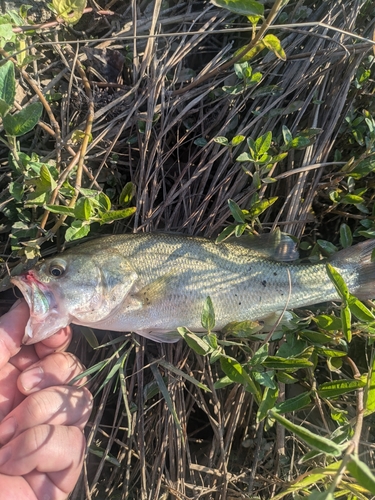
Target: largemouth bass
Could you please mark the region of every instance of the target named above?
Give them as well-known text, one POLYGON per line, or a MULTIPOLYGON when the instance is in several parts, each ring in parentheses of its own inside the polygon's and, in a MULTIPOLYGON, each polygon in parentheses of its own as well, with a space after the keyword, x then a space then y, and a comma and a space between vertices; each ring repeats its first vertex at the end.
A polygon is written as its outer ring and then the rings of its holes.
MULTIPOLYGON (((219 330, 232 321, 259 320, 285 308, 291 309, 339 299, 337 292, 327 275, 325 263, 303 264, 278 261, 277 251, 263 249, 261 245, 254 245, 245 238, 219 244, 203 238, 164 234, 137 234, 115 235, 86 242, 56 256, 42 261, 33 269, 20 276, 12 278, 12 283, 21 290, 30 308, 30 315, 23 342, 29 345, 46 338, 71 323, 101 329, 136 333, 160 342, 172 342, 181 338, 176 332, 177 327, 184 326, 196 332, 202 331, 201 312, 207 296, 211 297, 215 309, 216 323, 215 330, 219 330)), ((371 262, 371 254, 375 246, 375 240, 369 240, 335 254, 329 261, 343 277, 352 293, 362 299, 375 297, 375 263, 371 262)))

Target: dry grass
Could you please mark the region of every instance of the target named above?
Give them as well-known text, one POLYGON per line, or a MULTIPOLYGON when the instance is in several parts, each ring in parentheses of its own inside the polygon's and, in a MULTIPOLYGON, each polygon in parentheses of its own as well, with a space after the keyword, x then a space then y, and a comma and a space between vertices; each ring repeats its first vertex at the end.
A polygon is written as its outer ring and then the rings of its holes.
MULTIPOLYGON (((337 240, 337 228, 343 220, 356 225, 356 212, 333 213, 325 188, 341 181, 339 167, 332 161, 335 148, 343 148, 343 162, 351 157, 346 144, 341 143, 344 118, 359 97, 352 83, 358 68, 372 46, 341 31, 356 32, 360 22, 362 36, 368 37, 373 20, 360 13, 361 1, 297 1, 285 9, 289 26, 277 31, 287 56, 286 63, 269 54, 251 63, 254 70, 264 74, 261 83, 236 96, 225 94, 220 88, 236 81, 232 70, 220 71, 221 64, 250 39, 249 25, 230 13, 203 2, 184 1, 126 2, 113 0, 107 7, 116 13, 99 17, 89 13, 73 31, 43 29, 35 49, 45 57, 34 64, 37 85, 45 92, 52 88, 63 96, 59 106, 50 105, 59 128, 40 130, 29 146, 46 158, 60 159, 67 170, 78 149, 71 141, 73 129, 86 129, 89 106, 93 105, 92 140, 86 148, 82 185, 99 189, 111 187, 118 196, 126 181, 136 184, 136 216, 127 225, 120 221, 111 227, 115 232, 164 230, 216 236, 230 220, 227 201, 230 197, 245 209, 254 191, 240 164, 234 161, 244 146, 231 152, 214 141, 213 137, 243 135, 255 138, 271 130, 274 138, 281 137, 281 125, 287 125, 293 134, 308 128, 321 128, 321 132, 310 146, 290 153, 286 162, 277 164, 269 175, 279 180, 263 186, 258 194, 263 197, 278 196, 278 202, 262 217, 264 228, 278 226, 297 237, 320 235, 331 241, 337 240), (91 49, 107 48, 128 54, 123 73, 124 82, 109 87, 90 83, 90 93, 84 90, 79 62, 85 65, 91 49), (311 9, 308 26, 294 24, 303 5, 311 9), (94 21, 97 40, 87 40, 85 31, 94 21), (195 144, 196 139, 206 139, 204 147, 195 144), (274 85, 273 93, 260 91, 274 85), (68 45, 60 43, 61 39, 72 40, 68 45)), ((174 346, 159 345, 134 337, 125 348, 130 349, 123 365, 123 377, 111 379, 97 397, 95 410, 88 428, 88 442, 116 459, 119 466, 89 452, 82 477, 71 498, 76 499, 229 499, 270 498, 300 472, 295 462, 305 450, 300 443, 283 435, 280 428, 265 429, 254 422, 255 407, 251 394, 236 384, 217 391, 213 383, 219 378, 218 367, 195 355, 181 342, 174 346), (162 374, 181 426, 181 433, 162 396, 155 388, 154 366, 162 374), (211 395, 156 363, 161 358, 210 387, 211 395)), ((75 351, 87 366, 114 354, 117 345, 94 351, 78 334, 75 351)), ((90 73, 91 82, 98 81, 103 67, 90 73)), ((93 382, 94 393, 106 377, 108 371, 93 382)), ((102 339, 103 343, 116 336, 108 334, 102 339)))

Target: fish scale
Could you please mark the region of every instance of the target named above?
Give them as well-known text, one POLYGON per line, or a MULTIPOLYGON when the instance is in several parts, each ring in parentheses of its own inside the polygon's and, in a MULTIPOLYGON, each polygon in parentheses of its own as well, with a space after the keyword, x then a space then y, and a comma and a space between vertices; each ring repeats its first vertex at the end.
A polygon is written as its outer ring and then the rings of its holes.
MULTIPOLYGON (((288 244, 285 238, 272 237, 236 239, 218 244, 208 239, 170 234, 149 233, 141 234, 113 235, 86 242, 56 256, 42 261, 28 273, 12 279, 13 283, 20 288, 30 306, 30 317, 24 342, 32 343, 48 337, 69 323, 123 332, 132 331, 161 342, 169 342, 180 338, 174 333, 180 325, 198 332, 203 330, 199 319, 207 296, 211 297, 214 306, 217 331, 232 321, 264 319, 277 311, 340 299, 326 272, 325 262, 306 264, 276 260, 282 255, 288 260, 288 251, 280 252, 281 245, 288 244), (46 300, 51 306, 45 311, 46 300), (44 306, 39 306, 42 299, 44 306)), ((371 253, 375 246, 375 240, 370 240, 336 253, 329 261, 343 277, 352 293, 362 298, 371 298, 374 294, 375 265, 371 261, 371 253)))

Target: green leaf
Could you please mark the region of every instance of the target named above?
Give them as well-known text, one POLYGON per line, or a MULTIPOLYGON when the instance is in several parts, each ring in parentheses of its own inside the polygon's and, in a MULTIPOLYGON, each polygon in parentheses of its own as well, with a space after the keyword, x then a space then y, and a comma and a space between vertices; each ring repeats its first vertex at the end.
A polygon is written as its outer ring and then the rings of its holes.
POLYGON ((250 162, 254 161, 254 159, 249 153, 245 152, 243 153, 241 153, 236 159, 236 161, 241 162, 250 162))
POLYGON ((229 208, 233 217, 236 221, 240 223, 244 223, 246 222, 245 219, 243 212, 234 200, 230 199, 228 201, 229 208))
POLYGON ((98 192, 95 190, 84 188, 80 188, 79 191, 83 196, 90 197, 90 196, 93 197, 97 198, 98 192))
POLYGON ((81 325, 78 328, 90 346, 91 348, 95 349, 99 347, 99 342, 94 332, 91 328, 81 325))
POLYGON ((260 3, 254 0, 210 0, 211 3, 218 7, 224 8, 236 14, 247 16, 256 16, 263 17, 264 13, 264 6, 260 3))
POLYGON ((285 152, 272 157, 272 161, 273 163, 278 162, 282 160, 288 156, 288 154, 289 153, 285 152))
MULTIPOLYGON (((307 339, 311 342, 315 344, 323 344, 328 343, 332 341, 332 337, 328 335, 326 335, 320 332, 312 331, 314 330, 303 330, 299 332, 299 336, 303 339, 307 339)), ((339 319, 339 325, 340 325, 339 329, 341 330, 341 322, 339 319)))
POLYGON ((287 429, 309 445, 312 448, 326 454, 330 455, 337 456, 341 455, 343 448, 341 445, 338 445, 331 440, 308 430, 300 425, 297 425, 291 422, 273 410, 270 410, 270 415, 277 421, 287 429))
POLYGON ((282 133, 284 141, 286 145, 290 144, 293 138, 293 137, 289 129, 286 125, 282 125, 282 133))
POLYGON ((203 147, 207 145, 207 140, 203 137, 198 137, 200 138, 196 138, 193 143, 199 147, 203 147))
POLYGON ((331 264, 327 263, 326 266, 327 272, 330 279, 334 285, 336 289, 338 294, 344 303, 348 301, 350 294, 347 286, 344 280, 341 276, 340 274, 331 264))
POLYGON ((14 65, 11 61, 7 61, 2 65, 0 67, 0 99, 2 100, 2 104, 0 108, 0 113, 2 117, 13 105, 15 97, 15 83, 16 85, 15 76, 14 65))
POLYGON ((274 53, 276 57, 284 61, 286 61, 286 56, 285 52, 282 47, 280 41, 276 36, 271 34, 267 34, 262 40, 266 48, 267 48, 274 53))
MULTIPOLYGON (((71 141, 75 144, 82 144, 82 143, 86 136, 86 133, 82 130, 77 129, 73 131, 71 137, 71 141)), ((87 142, 91 143, 92 141, 92 134, 89 135, 89 141, 87 142)))
POLYGON ((237 225, 233 224, 225 228, 218 236, 215 241, 216 244, 218 244, 224 241, 231 236, 232 236, 235 230, 236 226, 237 225))
POLYGON ((208 296, 203 307, 201 318, 201 323, 204 329, 208 331, 210 331, 214 329, 215 325, 215 314, 214 309, 211 298, 208 296))
POLYGON ((331 398, 339 396, 366 386, 366 381, 363 379, 348 379, 346 380, 337 380, 321 384, 318 389, 318 395, 323 398, 331 398))
POLYGON ((350 293, 348 301, 348 305, 352 314, 358 319, 365 322, 371 321, 375 320, 375 316, 374 315, 361 301, 351 294, 350 293))
POLYGON ((237 85, 235 86, 223 86, 222 89, 225 92, 231 95, 237 95, 245 91, 243 85, 237 85))
POLYGON ((340 227, 340 242, 343 248, 347 248, 351 246, 353 241, 352 233, 349 226, 347 224, 343 223, 340 227))
POLYGON ((223 349, 221 347, 217 347, 219 348, 213 350, 210 354, 210 361, 209 359, 210 364, 214 364, 215 363, 219 360, 223 353, 223 349))
POLYGON ((216 389, 220 389, 228 386, 234 383, 228 376, 225 376, 221 378, 214 383, 214 388, 216 389))
POLYGON ((250 372, 252 377, 258 384, 271 389, 275 389, 277 386, 274 380, 273 381, 274 372, 272 371, 265 372, 267 371, 259 372, 255 370, 250 372))
POLYGON ((55 189, 57 184, 52 175, 47 165, 43 164, 40 169, 40 184, 37 184, 38 187, 45 188, 50 190, 54 190, 55 189))
POLYGON ((71 241, 80 239, 86 236, 90 231, 90 225, 86 224, 85 221, 82 221, 78 220, 73 222, 72 222, 71 226, 66 230, 65 236, 65 240, 67 241, 71 241))
POLYGON ((310 357, 310 356, 313 351, 313 347, 308 347, 306 342, 302 339, 298 339, 295 335, 287 335, 284 343, 278 348, 276 355, 280 357, 288 359, 291 358, 306 358, 310 357))
POLYGON ((221 367, 224 373, 233 381, 242 384, 250 392, 254 395, 257 402, 259 403, 261 400, 261 394, 259 389, 257 385, 250 376, 244 368, 238 361, 233 358, 226 356, 221 356, 220 361, 221 367))
POLYGON ((360 161, 351 172, 351 175, 355 178, 361 178, 366 176, 371 173, 375 170, 375 156, 373 153, 372 155, 360 161))
POLYGON ((342 329, 344 337, 349 344, 351 341, 352 336, 351 327, 351 313, 350 309, 348 305, 346 305, 341 309, 341 313, 340 315, 342 323, 342 329))
POLYGON ((256 422, 258 423, 265 419, 270 409, 273 408, 278 396, 278 388, 276 387, 273 389, 266 387, 264 391, 263 397, 258 409, 256 418, 256 422))
POLYGON ((212 333, 210 332, 203 336, 203 338, 208 345, 214 350, 220 349, 218 345, 218 341, 217 336, 215 333, 212 333))
POLYGON ((222 334, 227 335, 236 336, 242 338, 247 338, 261 330, 264 327, 259 322, 255 322, 248 320, 240 322, 232 322, 228 324, 222 329, 222 334))
POLYGON ((341 370, 343 362, 343 357, 334 357, 332 358, 327 358, 327 364, 328 368, 330 371, 334 371, 341 370))
POLYGON ((302 149, 309 145, 311 141, 306 137, 302 136, 298 136, 294 138, 293 138, 289 146, 294 149, 302 149))
POLYGON ((128 208, 121 210, 115 210, 100 214, 100 221, 99 221, 101 224, 110 223, 116 220, 118 220, 123 219, 129 217, 135 213, 136 211, 136 207, 128 207, 128 208))
POLYGON ((171 397, 162 377, 155 364, 151 363, 150 366, 151 370, 156 381, 163 396, 169 410, 179 431, 181 436, 183 436, 183 433, 181 425, 173 403, 171 397))
POLYGON ((270 130, 256 139, 255 144, 256 151, 258 158, 262 155, 266 154, 268 151, 271 145, 272 139, 272 133, 270 130))
POLYGON ((74 209, 74 214, 77 219, 83 220, 87 221, 90 220, 91 213, 92 211, 90 202, 88 198, 84 197, 80 197, 77 201, 75 206, 74 209))
POLYGON ((251 74, 252 70, 251 66, 249 66, 247 62, 239 62, 234 64, 234 70, 236 75, 238 79, 244 79, 246 74, 251 74))
POLYGON ((267 359, 268 355, 268 344, 266 343, 259 348, 249 360, 249 364, 253 367, 261 364, 267 359))
POLYGON ((270 177, 266 177, 261 180, 262 183, 267 184, 271 184, 277 182, 277 179, 275 178, 270 177))
POLYGON ((2 117, 6 115, 11 108, 4 100, 0 98, 0 116, 2 117))
POLYGON ((256 218, 260 215, 272 205, 277 201, 278 197, 273 197, 271 198, 262 200, 254 203, 249 210, 248 218, 252 220, 256 218))
POLYGON ((14 182, 10 182, 9 185, 9 193, 13 196, 16 201, 22 201, 22 200, 24 193, 24 188, 22 183, 14 182))
POLYGON ((50 205, 48 204, 44 207, 52 213, 55 213, 70 216, 74 217, 74 209, 66 206, 60 205, 50 205))
POLYGON ((100 458, 100 459, 104 459, 107 463, 115 466, 116 467, 121 467, 121 465, 119 461, 113 456, 107 453, 106 450, 98 446, 94 443, 89 446, 88 451, 93 455, 100 458))
POLYGON ((347 352, 341 351, 334 349, 324 347, 324 348, 319 347, 315 347, 315 352, 320 355, 326 357, 332 358, 333 357, 343 357, 347 356, 347 352))
POLYGON ((310 405, 311 401, 311 392, 304 392, 296 396, 288 399, 275 405, 274 411, 278 413, 287 413, 297 411, 302 409, 310 405))
POLYGON ((127 207, 132 199, 135 195, 136 191, 136 187, 135 186, 132 182, 129 182, 125 184, 124 188, 123 188, 119 197, 119 204, 125 207, 127 207))
POLYGON ((164 369, 168 370, 190 382, 199 388, 207 392, 211 392, 211 390, 205 385, 197 380, 193 377, 189 375, 184 371, 177 368, 172 364, 168 362, 163 359, 159 359, 161 360, 158 360, 158 365, 162 366, 164 369))
POLYGON ((58 15, 60 17, 67 23, 72 25, 78 22, 81 17, 86 6, 87 0, 52 0, 52 4, 58 15))
POLYGON ((263 366, 268 368, 286 370, 286 369, 291 370, 296 370, 300 368, 309 367, 313 367, 313 362, 303 358, 286 358, 275 356, 269 356, 262 364, 263 366))
POLYGON ((343 203, 352 204, 359 204, 364 202, 364 201, 363 197, 357 195, 351 194, 349 194, 344 196, 339 200, 343 203))
POLYGON ((248 226, 247 222, 242 224, 240 224, 236 225, 235 231, 235 235, 236 237, 240 237, 244 232, 248 226))
POLYGON ((327 256, 334 254, 337 251, 337 247, 330 242, 325 240, 318 239, 317 242, 317 243, 319 246, 327 256))
POLYGON ((215 142, 223 146, 228 146, 229 144, 229 142, 227 138, 223 136, 218 136, 213 138, 214 142, 215 142))
POLYGON ((286 372, 280 371, 278 371, 276 375, 278 381, 285 384, 294 384, 298 382, 298 379, 295 377, 286 372))
POLYGON ((235 147, 242 143, 245 139, 245 136, 241 135, 234 136, 230 143, 232 147, 235 147))
POLYGON ((12 115, 8 114, 3 117, 3 125, 5 130, 8 135, 17 137, 25 134, 30 131, 35 127, 39 120, 42 114, 43 108, 42 104, 39 102, 35 102, 25 107, 20 111, 12 115))
POLYGON ((340 330, 341 328, 341 320, 335 316, 333 315, 319 315, 314 318, 313 319, 316 324, 320 328, 330 331, 340 330))
POLYGON ((105 193, 101 192, 101 193, 95 195, 92 201, 97 201, 98 204, 101 210, 107 212, 105 211, 109 211, 111 208, 111 203, 110 199, 105 193))
MULTIPOLYGON (((241 57, 240 62, 242 63, 248 61, 254 57, 266 47, 261 39, 256 45, 252 47, 241 57)), ((243 52, 246 46, 243 46, 234 53, 234 57, 236 57, 243 52)))
POLYGON ((207 342, 197 335, 184 327, 178 327, 177 330, 179 334, 180 334, 191 349, 198 354, 204 356, 213 350, 207 342))
POLYGON ((8 41, 15 41, 15 35, 13 31, 13 27, 12 24, 8 23, 3 23, 1 24, 0 25, 0 47, 4 47, 8 41))
POLYGON ((375 492, 375 477, 369 467, 356 456, 351 454, 351 461, 347 464, 347 468, 352 476, 358 481, 358 484, 370 491, 374 496, 375 492))
POLYGON ((365 412, 364 411, 365 416, 369 415, 375 412, 375 355, 373 352, 371 363, 371 365, 367 379, 367 382, 365 392, 364 400, 365 412))

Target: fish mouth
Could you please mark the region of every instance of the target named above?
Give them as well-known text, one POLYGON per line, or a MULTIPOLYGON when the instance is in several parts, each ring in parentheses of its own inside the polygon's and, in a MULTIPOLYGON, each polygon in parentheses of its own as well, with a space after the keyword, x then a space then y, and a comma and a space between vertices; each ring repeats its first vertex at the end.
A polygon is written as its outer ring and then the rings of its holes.
POLYGON ((55 329, 53 325, 53 320, 58 314, 58 305, 55 296, 46 285, 38 280, 33 271, 28 271, 21 275, 11 278, 11 283, 19 288, 23 295, 30 309, 30 317, 26 326, 24 336, 22 340, 22 344, 32 344, 49 337, 61 327, 59 326, 55 329))

